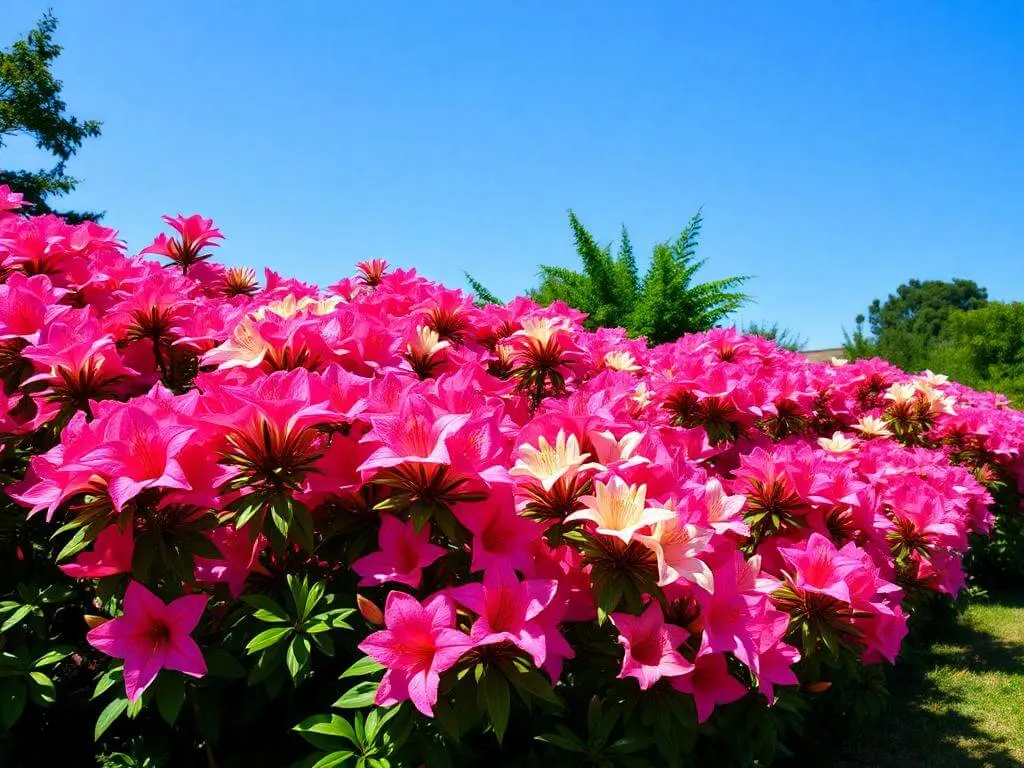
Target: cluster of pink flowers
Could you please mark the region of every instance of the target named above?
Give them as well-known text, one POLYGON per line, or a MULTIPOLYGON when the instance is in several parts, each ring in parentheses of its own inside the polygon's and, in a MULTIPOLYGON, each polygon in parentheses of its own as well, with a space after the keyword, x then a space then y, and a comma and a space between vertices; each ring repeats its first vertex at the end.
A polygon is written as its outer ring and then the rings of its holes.
POLYGON ((261 285, 252 269, 226 268, 207 259, 222 234, 201 216, 165 218, 172 229, 137 256, 126 256, 114 230, 92 223, 70 225, 55 216, 22 217, 19 197, 0 186, 0 451, 12 451, 50 433, 52 447, 32 455, 25 478, 7 491, 32 514, 63 523, 77 519, 89 533, 62 569, 83 580, 134 573, 138 541, 155 530, 171 534, 216 511, 218 524, 201 528, 222 557, 197 557, 183 597, 167 605, 133 580, 120 617, 91 631, 90 642, 102 652, 124 659, 128 693, 137 698, 163 666, 199 676, 206 670, 192 637, 208 601, 238 598, 277 550, 302 550, 344 520, 374 533, 351 565, 367 598, 384 604, 381 628, 364 639, 360 649, 386 667, 376 703, 410 701, 429 717, 445 671, 482 655, 526 660, 556 683, 574 656, 572 625, 599 622, 621 646, 621 675, 646 690, 662 681, 695 700, 699 718, 755 689, 771 703, 775 687, 797 684, 793 666, 803 655, 841 646, 868 663, 895 659, 906 629, 909 592, 958 592, 969 533, 985 533, 992 523, 987 483, 1000 479, 1024 486, 1024 417, 996 396, 979 394, 931 374, 909 375, 880 361, 812 363, 765 340, 720 328, 651 349, 619 329, 583 330, 581 314, 557 302, 545 308, 521 297, 504 306, 477 306, 468 295, 374 260, 326 290, 267 271, 261 285))

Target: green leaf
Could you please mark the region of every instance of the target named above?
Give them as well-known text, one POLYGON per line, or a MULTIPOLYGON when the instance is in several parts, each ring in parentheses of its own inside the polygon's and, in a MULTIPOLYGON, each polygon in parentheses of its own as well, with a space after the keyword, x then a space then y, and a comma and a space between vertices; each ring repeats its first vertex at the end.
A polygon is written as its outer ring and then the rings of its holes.
POLYGON ((286 665, 293 680, 296 684, 306 677, 309 671, 311 646, 309 638, 301 634, 296 634, 291 641, 286 652, 286 665))
POLYGON ((259 494, 253 494, 242 499, 236 511, 235 528, 239 529, 245 526, 253 519, 262 512, 266 504, 266 499, 259 494))
POLYGON ((295 616, 301 618, 309 591, 308 580, 304 577, 299 577, 289 574, 286 578, 292 600, 295 616))
POLYGON ((539 700, 562 706, 562 702, 550 684, 545 677, 534 669, 530 668, 526 670, 512 670, 508 676, 511 683, 520 691, 539 700))
POLYGON ((293 502, 292 509, 293 513, 291 520, 290 533, 292 540, 307 552, 312 552, 315 547, 314 536, 314 526, 311 513, 302 503, 293 502))
POLYGON ((223 648, 213 647, 204 652, 210 676, 226 679, 240 679, 246 676, 245 669, 234 656, 223 648))
POLYGON ((341 679, 353 677, 360 677, 370 675, 384 670, 385 666, 377 662, 371 657, 365 656, 354 663, 340 675, 341 679))
POLYGON ((333 752, 323 756, 312 765, 311 768, 336 768, 354 763, 355 761, 355 753, 347 750, 342 750, 333 752))
POLYGON ((261 632, 252 639, 246 646, 246 652, 250 655, 280 642, 293 631, 291 627, 274 627, 261 632))
POLYGON ((313 641, 320 649, 324 654, 330 657, 334 657, 335 649, 334 642, 330 636, 325 634, 314 634, 310 636, 313 641))
POLYGON ((493 667, 483 679, 484 693, 488 715, 498 741, 502 742, 508 723, 510 707, 510 693, 507 681, 502 673, 493 667))
POLYGON ((60 647, 52 649, 38 657, 33 663, 33 667, 37 669, 55 664, 67 657, 73 650, 68 647, 60 647))
POLYGON ((168 724, 173 726, 180 712, 185 696, 185 688, 184 679, 181 674, 166 671, 161 674, 157 687, 157 704, 161 715, 168 724))
POLYGON ((305 719, 293 728, 306 740, 318 749, 329 750, 335 749, 339 746, 336 740, 343 739, 358 746, 359 742, 354 729, 347 719, 335 714, 318 714, 305 719))
POLYGON ((35 702, 41 706, 45 706, 51 704, 56 701, 56 690, 52 679, 42 672, 34 671, 29 674, 29 694, 35 702))
POLYGON ((316 582, 310 588, 306 598, 304 607, 300 615, 300 620, 304 620, 308 618, 319 603, 323 596, 325 589, 325 585, 321 582, 316 582))
POLYGON ((21 680, 13 679, 7 679, 0 686, 0 724, 5 730, 9 730, 20 717, 24 709, 27 691, 25 685, 21 680))
POLYGON ((119 664, 105 670, 99 678, 91 698, 96 699, 116 683, 123 679, 123 666, 119 664))
POLYGON ((563 728, 564 734, 543 734, 535 737, 535 740, 545 743, 548 743, 568 751, 580 753, 585 753, 587 750, 586 744, 580 740, 577 736, 567 729, 563 728))
POLYGON ((375 695, 379 686, 379 682, 365 681, 356 684, 338 699, 332 706, 345 709, 356 709, 371 706, 374 702, 375 695))
POLYGON ((96 723, 94 734, 94 740, 98 741, 103 734, 126 710, 128 706, 128 699, 120 697, 111 701, 101 713, 96 723))
POLYGON ((37 607, 30 604, 24 604, 17 608, 4 622, 0 627, 0 634, 4 633, 17 625, 31 613, 37 607))
POLYGON ((145 704, 145 699, 141 696, 134 700, 129 700, 126 712, 129 719, 135 719, 141 712, 145 704))
POLYGON ((257 609, 252 615, 258 620, 269 623, 282 622, 289 622, 290 618, 286 610, 275 601, 266 595, 256 594, 248 594, 241 597, 244 602, 257 609))

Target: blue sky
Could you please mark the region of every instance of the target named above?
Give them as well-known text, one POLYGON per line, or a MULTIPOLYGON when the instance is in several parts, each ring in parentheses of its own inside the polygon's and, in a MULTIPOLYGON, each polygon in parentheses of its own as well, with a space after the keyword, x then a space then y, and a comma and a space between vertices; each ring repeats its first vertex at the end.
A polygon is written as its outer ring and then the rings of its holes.
MULTIPOLYGON (((1024 268, 1024 6, 1019 0, 843 2, 522 2, 518 3, 172 2, 52 0, 65 50, 57 68, 73 113, 104 120, 103 136, 86 144, 70 169, 85 180, 67 204, 104 210, 134 250, 159 232, 162 212, 200 212, 215 219, 227 236, 221 260, 270 267, 325 285, 350 272, 358 259, 380 257, 458 287, 465 268, 506 299, 533 283, 538 263, 574 263, 565 210, 572 208, 601 241, 611 241, 625 222, 639 254, 675 235, 699 206, 704 208, 704 278, 750 273, 757 302, 738 319, 777 321, 808 336, 811 347, 833 346, 868 302, 909 278, 974 278, 1000 300, 1021 299, 1024 268)), ((0 37, 3 45, 30 28, 48 3, 4 0, 0 37)), ((3 150, 0 162, 17 168, 38 159, 22 143, 3 150)))

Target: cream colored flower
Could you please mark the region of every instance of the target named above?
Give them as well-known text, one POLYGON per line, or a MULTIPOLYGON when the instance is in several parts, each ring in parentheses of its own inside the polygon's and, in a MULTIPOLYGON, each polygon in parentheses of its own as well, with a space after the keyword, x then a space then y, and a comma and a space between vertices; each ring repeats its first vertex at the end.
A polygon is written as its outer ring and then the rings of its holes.
POLYGON ((589 435, 590 440, 594 445, 600 465, 604 467, 610 464, 621 461, 628 461, 630 465, 641 463, 650 463, 647 458, 640 456, 634 456, 634 452, 644 437, 643 433, 634 431, 627 433, 620 439, 616 440, 611 431, 591 431, 589 435))
POLYGON ((645 382, 640 382, 635 389, 630 398, 632 402, 636 404, 637 408, 640 410, 647 408, 653 401, 653 396, 645 382))
POLYGON ((566 517, 565 522, 583 520, 596 523, 596 533, 617 538, 628 544, 640 529, 676 517, 676 511, 646 506, 646 485, 627 485, 621 478, 614 476, 609 483, 596 482, 594 495, 581 497, 580 501, 584 504, 586 508, 575 512, 566 517))
POLYGON ((633 372, 642 370, 642 366, 638 365, 632 355, 625 351, 619 350, 608 352, 604 357, 604 365, 608 368, 620 371, 633 372))
POLYGON ((436 353, 451 346, 447 340, 441 341, 438 333, 433 329, 427 326, 417 326, 412 340, 407 345, 407 352, 409 356, 418 359, 428 359, 436 353))
POLYGON ((831 364, 836 367, 844 366, 848 364, 849 360, 845 358, 839 357, 831 357, 831 364))
POLYGON ((820 447, 830 452, 838 454, 844 453, 853 450, 857 444, 857 440, 853 438, 847 437, 840 431, 835 431, 830 438, 820 437, 817 441, 820 447))
POLYGON ((885 393, 884 398, 891 401, 897 406, 906 404, 912 399, 918 391, 917 386, 912 382, 893 383, 885 393))
POLYGON ((559 430, 554 445, 550 444, 544 436, 538 437, 537 447, 525 443, 518 448, 519 455, 515 464, 509 471, 511 475, 529 477, 539 481, 545 491, 549 491, 562 477, 571 478, 591 454, 581 453, 579 443, 575 435, 566 435, 565 430, 559 430))
POLYGON ((859 431, 865 438, 891 436, 892 434, 884 420, 874 416, 864 416, 852 427, 859 431))
POLYGON ((708 565, 695 556, 705 550, 714 533, 712 528, 701 528, 692 524, 679 522, 678 517, 654 524, 650 535, 637 534, 635 538, 653 551, 657 557, 659 574, 657 585, 663 587, 683 579, 697 584, 709 592, 714 592, 714 577, 708 565))

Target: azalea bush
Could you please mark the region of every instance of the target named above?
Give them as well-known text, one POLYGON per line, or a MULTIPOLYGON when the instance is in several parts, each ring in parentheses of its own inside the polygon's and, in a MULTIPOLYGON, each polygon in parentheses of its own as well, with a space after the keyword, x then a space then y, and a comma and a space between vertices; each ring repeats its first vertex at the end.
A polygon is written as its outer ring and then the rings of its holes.
POLYGON ((846 705, 856 691, 881 693, 881 665, 894 662, 918 607, 961 591, 969 543, 993 525, 993 491, 1014 500, 1024 477, 1024 414, 934 374, 909 375, 881 361, 813 363, 764 339, 721 328, 652 347, 618 329, 583 330, 583 315, 558 302, 544 308, 529 300, 477 307, 470 296, 373 260, 326 290, 275 273, 220 266, 209 258, 222 233, 200 216, 165 217, 168 229, 138 256, 129 256, 112 228, 23 215, 21 196, 0 187, 0 375, 3 381, 2 467, 7 495, 0 516, 0 759, 7 765, 183 766, 601 765, 765 762, 797 746, 807 713, 846 705))

